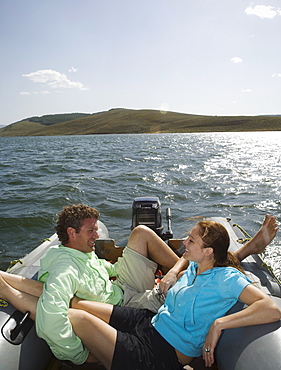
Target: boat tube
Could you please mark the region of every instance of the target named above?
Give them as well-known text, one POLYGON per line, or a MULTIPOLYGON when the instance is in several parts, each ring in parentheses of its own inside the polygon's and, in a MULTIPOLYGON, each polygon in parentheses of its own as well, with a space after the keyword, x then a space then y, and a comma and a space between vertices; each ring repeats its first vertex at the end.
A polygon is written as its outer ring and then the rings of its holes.
MULTIPOLYGON (((281 321, 273 323, 225 330, 222 334, 216 348, 216 368, 220 370, 262 370, 267 369, 274 370, 280 369, 281 359, 281 321)), ((45 341, 37 337, 33 321, 29 318, 28 313, 22 314, 11 305, 0 299, 0 370, 51 370, 58 369, 57 361, 52 354, 45 341)), ((169 231, 163 232, 160 200, 156 197, 139 197, 134 200, 132 211, 132 229, 140 224, 148 225, 164 240, 168 240, 168 244, 180 256, 183 252, 182 239, 173 239, 173 233, 171 227, 171 212, 169 208, 165 211, 169 231)), ((242 262, 243 267, 250 278, 256 285, 273 299, 281 309, 281 283, 262 259, 261 255, 252 255, 242 262)), ((42 243, 25 257, 15 263, 8 271, 14 274, 36 279, 40 266, 40 259, 48 249, 59 244, 58 236, 54 234, 42 243)), ((114 262, 114 256, 122 254, 122 248, 116 248, 113 239, 110 239, 107 227, 99 220, 99 239, 96 244, 96 252, 99 257, 104 257, 114 262)), ((228 218, 212 217, 207 219, 221 223, 227 229, 230 236, 230 250, 235 251, 240 248, 241 242, 245 242, 245 232, 228 218)), ((243 309, 242 303, 238 303, 228 312, 231 313, 243 309)), ((200 369, 204 368, 201 360, 200 369)), ((195 364, 194 369, 198 369, 195 364)))
MULTIPOLYGON (((281 369, 281 321, 267 324, 243 327, 224 330, 220 338, 216 348, 216 361, 219 370, 262 370, 267 369, 274 370, 281 369)), ((246 273, 254 284, 272 298, 281 310, 281 284, 270 268, 263 261, 261 255, 251 255, 241 263, 246 273)), ((237 250, 241 247, 241 243, 247 236, 239 226, 228 219, 213 217, 211 219, 222 224, 228 231, 231 241, 229 250, 233 252, 237 250)), ((233 313, 243 309, 243 305, 238 302, 228 313, 233 313)))

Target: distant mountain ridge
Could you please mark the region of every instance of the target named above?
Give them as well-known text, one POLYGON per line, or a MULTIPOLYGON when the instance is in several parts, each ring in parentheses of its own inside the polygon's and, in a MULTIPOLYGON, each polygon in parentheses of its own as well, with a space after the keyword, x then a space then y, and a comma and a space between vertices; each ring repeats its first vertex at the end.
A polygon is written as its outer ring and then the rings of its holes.
POLYGON ((72 113, 68 114, 60 114, 46 115, 40 116, 42 117, 37 116, 26 119, 31 122, 35 122, 40 123, 44 125, 53 125, 53 124, 65 122, 70 121, 77 119, 86 117, 90 115, 91 114, 79 113, 72 113))
POLYGON ((276 115, 272 116, 268 115, 260 116, 212 116, 196 115, 173 112, 162 112, 155 110, 139 110, 115 108, 108 111, 90 114, 84 113, 77 113, 57 114, 31 117, 0 128, 0 137, 27 136, 75 135, 105 134, 156 133, 176 133, 199 132, 228 132, 251 131, 281 131, 281 115, 276 115))

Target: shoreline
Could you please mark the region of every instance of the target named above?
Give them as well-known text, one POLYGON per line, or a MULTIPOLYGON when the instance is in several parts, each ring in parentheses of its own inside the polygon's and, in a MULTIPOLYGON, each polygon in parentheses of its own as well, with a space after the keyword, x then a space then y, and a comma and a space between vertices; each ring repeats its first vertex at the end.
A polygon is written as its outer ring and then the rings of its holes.
POLYGON ((161 113, 161 111, 147 110, 113 109, 105 112, 90 114, 86 114, 81 113, 79 118, 73 118, 73 114, 68 114, 48 115, 40 117, 33 117, 17 122, 11 124, 0 129, 0 137, 41 136, 89 135, 110 134, 144 134, 167 133, 197 133, 220 132, 232 132, 281 131, 281 116, 207 116, 195 115, 172 112, 161 113))

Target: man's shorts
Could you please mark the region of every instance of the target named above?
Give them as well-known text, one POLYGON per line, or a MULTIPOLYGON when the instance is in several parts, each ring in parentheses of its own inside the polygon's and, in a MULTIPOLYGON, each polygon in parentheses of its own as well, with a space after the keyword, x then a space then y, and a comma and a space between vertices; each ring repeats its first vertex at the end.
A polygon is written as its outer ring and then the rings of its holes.
POLYGON ((123 306, 148 309, 153 312, 157 312, 163 303, 164 299, 155 286, 155 275, 158 265, 153 261, 130 248, 126 247, 121 258, 120 256, 115 264, 117 278, 115 282, 117 284, 124 290, 124 297, 123 306))
POLYGON ((111 370, 182 370, 183 368, 177 358, 176 352, 172 346, 156 331, 151 323, 151 320, 154 314, 148 310, 141 310, 125 307, 115 306, 113 310, 109 324, 117 330, 117 336, 115 349, 112 363, 111 370))

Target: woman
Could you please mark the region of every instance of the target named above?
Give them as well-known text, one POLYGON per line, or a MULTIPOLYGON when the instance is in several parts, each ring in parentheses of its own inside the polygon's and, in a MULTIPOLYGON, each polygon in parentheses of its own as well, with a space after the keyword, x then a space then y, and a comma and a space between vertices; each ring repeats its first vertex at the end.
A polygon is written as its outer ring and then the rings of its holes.
POLYGON ((168 292, 165 302, 156 315, 149 311, 120 307, 81 300, 74 298, 72 302, 72 307, 69 311, 69 316, 75 332, 80 338, 90 353, 88 361, 99 361, 108 369, 114 370, 151 369, 180 369, 202 353, 206 366, 211 366, 214 361, 214 350, 223 329, 273 322, 281 319, 281 311, 269 297, 252 285, 248 279, 240 270, 239 262, 234 255, 228 252, 229 238, 227 231, 222 225, 212 221, 201 221, 192 229, 190 234, 184 242, 186 249, 183 257, 190 262, 187 270, 180 279, 168 292), (235 304, 238 299, 249 306, 240 312, 226 316, 226 312, 235 304))
MULTIPOLYGON (((186 249, 184 255, 169 272, 161 282, 161 289, 164 294, 168 291, 165 303, 156 315, 148 310, 138 310, 81 300, 73 298, 69 316, 77 336, 81 338, 85 346, 90 351, 86 353, 87 362, 101 362, 108 369, 167 369, 181 369, 183 365, 190 363, 193 357, 200 355, 203 347, 203 356, 208 367, 212 364, 216 344, 222 330, 226 328, 250 325, 275 321, 280 318, 280 311, 270 298, 251 285, 245 276, 238 269, 240 264, 232 255, 227 253, 229 238, 227 231, 219 224, 212 222, 200 222, 192 230, 189 236, 184 242, 186 249), (239 298, 251 307, 234 315, 223 317, 229 308, 233 306, 239 298), (175 286, 168 290, 173 284, 180 266, 187 267, 188 261, 192 261, 187 270, 175 286)), ((22 312, 29 310, 33 319, 35 318, 37 302, 42 290, 42 283, 1 272, 0 277, 0 296, 10 302, 22 312)), ((276 218, 267 215, 261 228, 251 241, 245 244, 236 254, 240 260, 253 253, 260 253, 276 234, 277 230, 276 218)))

